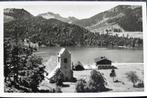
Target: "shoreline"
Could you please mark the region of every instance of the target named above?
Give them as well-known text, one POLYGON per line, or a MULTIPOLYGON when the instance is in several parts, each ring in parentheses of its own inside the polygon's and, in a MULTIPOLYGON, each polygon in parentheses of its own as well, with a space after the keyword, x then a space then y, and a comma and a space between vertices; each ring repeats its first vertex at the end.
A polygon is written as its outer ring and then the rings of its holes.
POLYGON ((118 49, 131 50, 143 50, 143 47, 133 47, 135 48, 131 47, 122 46, 110 47, 106 47, 102 46, 104 47, 100 46, 59 46, 61 47, 55 46, 47 46, 45 47, 39 47, 39 49, 44 48, 64 48, 62 47, 67 48, 98 48, 111 49, 115 49, 113 50, 118 49))

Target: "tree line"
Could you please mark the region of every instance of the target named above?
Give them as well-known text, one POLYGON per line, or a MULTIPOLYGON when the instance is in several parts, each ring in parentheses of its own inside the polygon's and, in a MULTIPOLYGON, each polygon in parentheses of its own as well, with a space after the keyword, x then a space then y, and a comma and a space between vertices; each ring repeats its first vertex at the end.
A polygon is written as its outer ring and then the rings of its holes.
POLYGON ((28 20, 20 20, 7 23, 4 24, 4 36, 6 37, 10 37, 15 39, 17 38, 22 40, 26 38, 29 38, 31 42, 38 43, 41 47, 41 45, 48 46, 72 46, 91 47, 110 47, 114 48, 115 47, 124 46, 130 48, 142 48, 143 46, 143 39, 137 38, 128 37, 123 36, 119 37, 116 33, 116 35, 109 35, 108 33, 104 34, 99 34, 99 32, 93 33, 82 27, 72 24, 65 23, 55 19, 46 20, 40 17, 35 17, 37 18, 31 18, 28 20))

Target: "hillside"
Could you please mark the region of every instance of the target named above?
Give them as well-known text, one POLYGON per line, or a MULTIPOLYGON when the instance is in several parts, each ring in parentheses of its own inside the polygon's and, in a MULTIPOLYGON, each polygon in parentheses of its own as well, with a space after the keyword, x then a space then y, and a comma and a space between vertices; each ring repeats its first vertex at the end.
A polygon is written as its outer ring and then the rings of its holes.
POLYGON ((66 23, 56 19, 50 18, 52 19, 45 19, 39 16, 36 17, 30 14, 30 13, 23 9, 15 9, 12 14, 11 12, 11 8, 9 11, 5 10, 3 10, 7 12, 4 12, 4 17, 12 17, 10 18, 4 18, 4 37, 6 38, 8 37, 12 39, 17 41, 25 39, 25 38, 30 39, 31 42, 33 42, 37 43, 41 46, 56 46, 58 47, 65 46, 92 47, 92 46, 97 47, 97 46, 102 47, 111 47, 124 46, 133 48, 136 47, 140 48, 143 46, 143 42, 142 39, 137 38, 119 37, 117 34, 113 36, 108 34, 105 34, 93 33, 83 27, 73 24, 66 23))
POLYGON ((76 26, 78 25, 70 24, 66 23, 56 19, 50 18, 52 19, 45 19, 41 17, 38 16, 36 17, 33 16, 28 12, 24 10, 18 9, 14 11, 12 15, 10 10, 10 14, 9 12, 8 14, 6 9, 4 13, 4 17, 6 17, 6 15, 9 17, 11 17, 15 20, 7 22, 5 21, 9 21, 5 18, 4 28, 4 36, 7 37, 15 38, 16 40, 16 37, 20 39, 28 38, 32 40, 34 42, 39 42, 39 44, 43 44, 49 46, 64 46, 64 45, 68 46, 73 45, 71 46, 78 45, 82 45, 84 41, 84 39, 83 35, 90 33, 90 32, 82 27, 76 26), (26 14, 23 14, 27 12, 27 16, 26 14), (18 14, 19 12, 21 14, 18 14), (21 17, 19 17, 20 15, 21 17), (21 11, 23 12, 20 12, 21 11))
POLYGON ((63 17, 58 14, 55 14, 51 12, 46 12, 48 13, 44 13, 37 15, 43 17, 45 19, 49 19, 53 18, 59 20, 63 22, 72 23, 75 21, 79 20, 78 19, 74 17, 70 17, 66 18, 63 17))
POLYGON ((90 31, 99 32, 105 32, 107 31, 105 30, 114 32, 129 31, 142 31, 142 8, 139 6, 122 5, 119 5, 111 9, 100 13, 96 15, 86 19, 79 20, 74 22, 74 24, 84 27, 90 30, 90 31))
POLYGON ((25 20, 30 18, 34 16, 30 14, 30 13, 23 9, 19 9, 11 8, 13 9, 6 8, 8 9, 4 9, 4 23, 9 22, 14 20, 18 20, 21 19, 25 20))

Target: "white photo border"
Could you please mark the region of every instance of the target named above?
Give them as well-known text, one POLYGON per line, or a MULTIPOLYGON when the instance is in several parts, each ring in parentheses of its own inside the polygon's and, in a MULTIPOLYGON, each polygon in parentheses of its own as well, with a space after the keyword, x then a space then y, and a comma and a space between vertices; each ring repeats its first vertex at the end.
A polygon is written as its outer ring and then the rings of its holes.
POLYGON ((147 96, 147 64, 147 60, 145 60, 147 57, 147 23, 146 5, 146 2, 143 2, 127 1, 128 2, 124 1, 105 1, 12 1, 6 2, 0 2, 0 30, 1 34, 0 35, 0 42, 1 46, 0 53, 1 56, 0 57, 1 62, 0 63, 0 81, 1 79, 0 86, 0 97, 120 97, 124 96, 122 97, 143 96, 147 96), (3 72, 4 74, 3 65, 3 39, 4 35, 3 20, 3 9, 5 8, 9 8, 10 4, 11 6, 13 5, 15 9, 16 4, 17 5, 43 5, 52 4, 50 3, 60 4, 64 3, 65 4, 70 4, 68 3, 77 4, 91 4, 96 3, 107 4, 111 4, 128 5, 140 5, 142 6, 143 22, 143 34, 144 50, 143 48, 144 56, 144 82, 145 88, 144 86, 144 91, 140 92, 111 92, 93 93, 5 93, 4 90, 4 77, 3 72))

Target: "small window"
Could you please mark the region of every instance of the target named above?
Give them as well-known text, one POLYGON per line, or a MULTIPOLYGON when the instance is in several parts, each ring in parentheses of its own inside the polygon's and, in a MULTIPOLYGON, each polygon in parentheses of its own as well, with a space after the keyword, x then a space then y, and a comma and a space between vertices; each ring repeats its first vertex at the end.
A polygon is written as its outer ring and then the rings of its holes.
POLYGON ((67 63, 67 58, 64 58, 64 63, 67 63))

